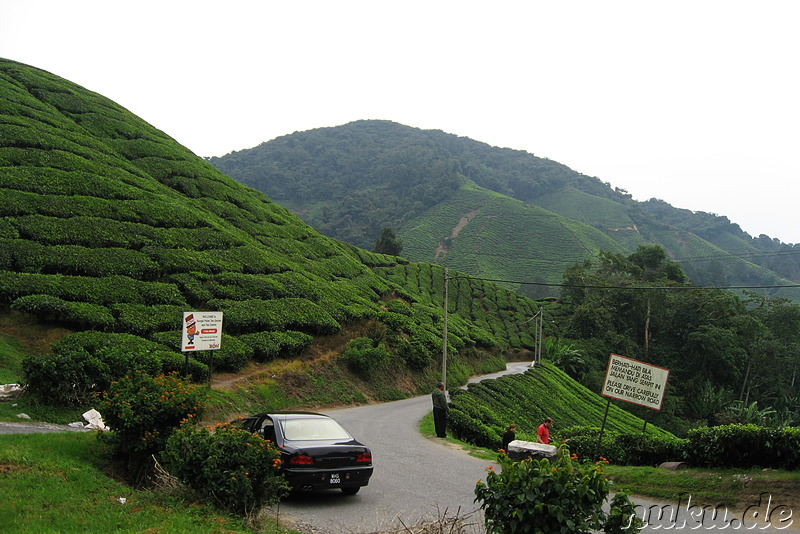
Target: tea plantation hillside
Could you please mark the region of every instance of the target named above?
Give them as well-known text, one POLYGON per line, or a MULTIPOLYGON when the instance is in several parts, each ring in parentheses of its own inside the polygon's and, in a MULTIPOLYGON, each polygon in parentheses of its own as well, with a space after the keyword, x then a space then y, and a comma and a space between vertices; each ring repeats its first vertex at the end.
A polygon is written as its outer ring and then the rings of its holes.
MULTIPOLYGON (((546 417, 554 418, 553 436, 557 440, 564 429, 575 427, 601 428, 608 400, 579 384, 551 363, 544 361, 522 374, 509 375, 468 385, 467 390, 451 390, 451 408, 450 415, 454 432, 465 440, 480 445, 497 447, 507 426, 516 423, 518 439, 536 441, 536 430, 546 417)), ((638 434, 645 427, 644 421, 616 405, 610 404, 605 430, 620 434, 638 434)), ((675 437, 654 425, 646 425, 647 435, 662 437, 675 437)))
MULTIPOLYGON (((338 388, 350 400, 393 398, 428 388, 441 371, 443 268, 370 253, 323 236, 263 194, 238 183, 164 134, 108 99, 42 70, 0 59, 0 311, 3 317, 60 329, 58 339, 43 356, 24 362, 25 379, 46 393, 50 402, 78 404, 129 370, 183 371, 185 359, 180 349, 182 311, 219 310, 224 312, 222 349, 192 354, 189 369, 194 380, 207 380, 210 372, 236 373, 253 364, 296 359, 299 365, 289 367, 293 379, 270 385, 270 394, 302 396, 305 388, 323 396, 338 388)), ((448 375, 456 384, 474 371, 502 367, 504 357, 534 346, 525 324, 539 308, 533 301, 483 281, 459 279, 450 315, 448 375)), ((343 398, 306 397, 321 402, 343 398)))
MULTIPOLYGON (((752 237, 724 216, 675 208, 657 198, 639 203, 628 193, 598 179, 580 174, 564 165, 526 152, 497 147, 437 130, 423 130, 387 121, 363 120, 338 126, 293 133, 210 161, 228 175, 271 196, 327 236, 370 249, 384 226, 393 228, 406 245, 403 254, 413 261, 432 261, 479 277, 498 272, 510 280, 558 282, 551 273, 561 272, 579 249, 583 259, 595 256, 598 249, 632 252, 641 244, 661 244, 697 285, 781 285, 800 281, 799 245, 784 244, 767 236, 752 237), (520 203, 548 210, 549 216, 536 209, 537 217, 514 218, 520 203), (488 221, 490 211, 498 217, 493 224, 468 223, 465 232, 454 232, 466 221, 476 216, 488 221), (497 194, 483 199, 473 195, 475 186, 497 194), (554 251, 554 241, 562 248, 554 251)), ((800 300, 798 289, 775 288, 770 294, 800 300)))
MULTIPOLYGON (((566 219, 544 209, 517 201, 467 182, 456 192, 404 226, 399 235, 403 243, 403 253, 410 257, 419 258, 488 279, 526 281, 547 284, 558 284, 567 268, 582 261, 587 255, 596 256, 601 250, 624 251, 617 243, 595 228, 566 219), (535 229, 536 238, 531 240, 530 229, 535 229)), ((553 292, 552 287, 504 283, 506 287, 536 297, 550 296, 553 292)))

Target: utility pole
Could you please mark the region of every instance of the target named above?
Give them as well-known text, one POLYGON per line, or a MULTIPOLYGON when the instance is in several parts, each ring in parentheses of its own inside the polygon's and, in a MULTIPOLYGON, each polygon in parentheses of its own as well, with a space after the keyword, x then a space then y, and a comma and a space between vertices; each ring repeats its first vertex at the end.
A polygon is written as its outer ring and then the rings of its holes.
POLYGON ((444 303, 443 326, 443 344, 442 367, 442 382, 445 386, 445 392, 447 389, 447 378, 446 369, 447 365, 448 327, 449 290, 449 270, 445 267, 444 276, 444 303))
POLYGON ((533 367, 541 361, 542 351, 543 317, 543 313, 541 309, 533 316, 534 321, 534 337, 535 341, 534 358, 530 366, 533 367))

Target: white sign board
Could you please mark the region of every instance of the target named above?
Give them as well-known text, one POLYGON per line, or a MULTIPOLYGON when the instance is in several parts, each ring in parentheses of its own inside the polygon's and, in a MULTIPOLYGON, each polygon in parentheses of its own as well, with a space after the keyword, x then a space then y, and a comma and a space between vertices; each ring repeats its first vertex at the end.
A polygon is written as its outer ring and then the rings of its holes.
POLYGON ((661 409, 663 398, 669 375, 669 370, 611 353, 602 394, 605 396, 658 410, 661 409))
POLYGON ((182 335, 181 350, 184 352, 193 351, 212 350, 219 349, 221 345, 223 312, 183 312, 182 335))

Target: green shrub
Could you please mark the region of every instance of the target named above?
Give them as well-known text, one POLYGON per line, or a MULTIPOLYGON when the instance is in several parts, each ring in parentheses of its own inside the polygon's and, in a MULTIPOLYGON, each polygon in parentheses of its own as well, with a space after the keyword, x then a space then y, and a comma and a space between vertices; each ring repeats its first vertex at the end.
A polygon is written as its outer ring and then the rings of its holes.
POLYGON ((322 307, 304 298, 283 298, 272 300, 265 300, 253 299, 242 301, 220 300, 216 299, 209 302, 209 306, 224 311, 226 327, 233 333, 250 333, 259 331, 298 330, 320 335, 328 335, 338 333, 341 329, 341 325, 322 307))
POLYGON ((478 482, 475 489, 476 501, 480 501, 487 532, 491 534, 548 533, 580 534, 603 528, 606 533, 636 533, 642 528, 643 522, 636 516, 634 508, 627 495, 619 493, 612 503, 610 513, 603 511, 602 507, 609 493, 609 483, 603 472, 604 462, 578 464, 565 446, 560 446, 556 460, 551 463, 548 459, 513 462, 503 453, 498 459, 503 471, 499 474, 490 468, 486 482, 478 482))
POLYGON ((188 357, 188 370, 186 364, 187 360, 186 355, 184 355, 169 351, 159 351, 155 354, 160 358, 162 365, 162 374, 176 373, 183 377, 185 372, 188 373, 188 378, 193 382, 203 382, 208 380, 210 375, 209 366, 192 357, 188 357))
POLYGON ((58 405, 77 405, 87 401, 93 393, 110 385, 111 368, 104 362, 80 347, 45 356, 32 356, 24 358, 22 362, 23 381, 27 392, 47 404, 58 405))
POLYGON ((387 301, 385 305, 388 312, 390 312, 409 316, 413 315, 409 305, 402 301, 397 299, 393 299, 388 301, 387 301))
POLYGON ((459 439, 474 444, 478 446, 496 449, 501 442, 500 436, 495 429, 459 410, 451 407, 448 412, 448 426, 451 432, 459 439))
POLYGON ((213 372, 239 372, 244 366, 254 355, 254 351, 250 345, 233 336, 223 334, 221 339, 220 348, 212 351, 205 351, 209 354, 203 356, 196 357, 210 366, 213 372))
POLYGON ((266 361, 278 358, 292 358, 298 356, 310 345, 313 340, 312 336, 300 332, 290 331, 278 331, 276 332, 261 332, 250 334, 246 334, 239 337, 241 341, 249 345, 253 350, 253 358, 258 361, 266 361))
POLYGON ((617 463, 624 465, 641 466, 657 466, 665 462, 683 460, 687 445, 687 440, 663 436, 645 435, 639 434, 621 434, 616 437, 615 442, 616 446, 621 452, 621 458, 617 463))
POLYGON ((401 335, 391 336, 391 342, 394 347, 396 352, 405 362, 410 369, 417 371, 421 371, 428 368, 432 360, 432 355, 430 351, 417 340, 410 341, 401 335))
POLYGON ((137 371, 111 384, 108 389, 100 394, 98 410, 111 431, 99 434, 99 438, 110 446, 113 457, 127 461, 127 472, 133 481, 140 482, 149 474, 146 470, 151 456, 163 450, 170 435, 184 420, 199 418, 203 414, 205 397, 202 390, 180 378, 176 374, 152 376, 137 371))
POLYGON ((341 358, 346 364, 351 371, 367 379, 374 372, 390 361, 391 355, 387 350, 384 344, 365 337, 360 337, 350 341, 342 353, 341 358))
POLYGON ((800 467, 800 429, 789 427, 782 429, 769 428, 750 424, 733 424, 713 427, 705 427, 689 430, 686 459, 693 465, 709 467, 724 467, 749 468, 757 466, 764 468, 793 469, 800 467))
POLYGON ((280 474, 280 454, 273 444, 256 435, 241 428, 228 424, 219 425, 213 433, 187 422, 171 435, 161 456, 169 472, 185 484, 227 511, 247 515, 257 512, 264 506, 276 503, 288 490, 288 485, 280 474))
POLYGON ((33 315, 42 320, 54 320, 72 324, 80 327, 101 330, 109 330, 115 325, 116 321, 114 317, 108 309, 101 305, 82 302, 71 302, 51 295, 36 294, 20 297, 12 302, 11 309, 33 315))
POLYGON ((585 459, 589 458, 604 457, 612 463, 619 465, 648 466, 656 466, 668 461, 678 461, 684 459, 687 444, 686 440, 668 436, 636 433, 620 433, 608 430, 604 431, 602 441, 598 445, 599 427, 579 426, 574 426, 558 432, 557 438, 566 442, 572 452, 585 459))
POLYGON ((112 310, 117 314, 118 330, 137 335, 147 335, 157 331, 170 330, 181 325, 182 313, 186 307, 170 305, 150 305, 125 303, 112 306, 112 310))

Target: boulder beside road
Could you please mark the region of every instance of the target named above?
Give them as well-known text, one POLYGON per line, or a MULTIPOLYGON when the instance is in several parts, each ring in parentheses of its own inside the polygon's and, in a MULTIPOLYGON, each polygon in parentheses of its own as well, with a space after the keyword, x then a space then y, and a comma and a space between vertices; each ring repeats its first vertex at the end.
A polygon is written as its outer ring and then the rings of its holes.
POLYGON ((541 443, 518 440, 514 440, 509 443, 507 454, 512 461, 520 461, 528 458, 537 459, 541 459, 545 458, 551 461, 555 459, 557 455, 557 447, 541 443))

